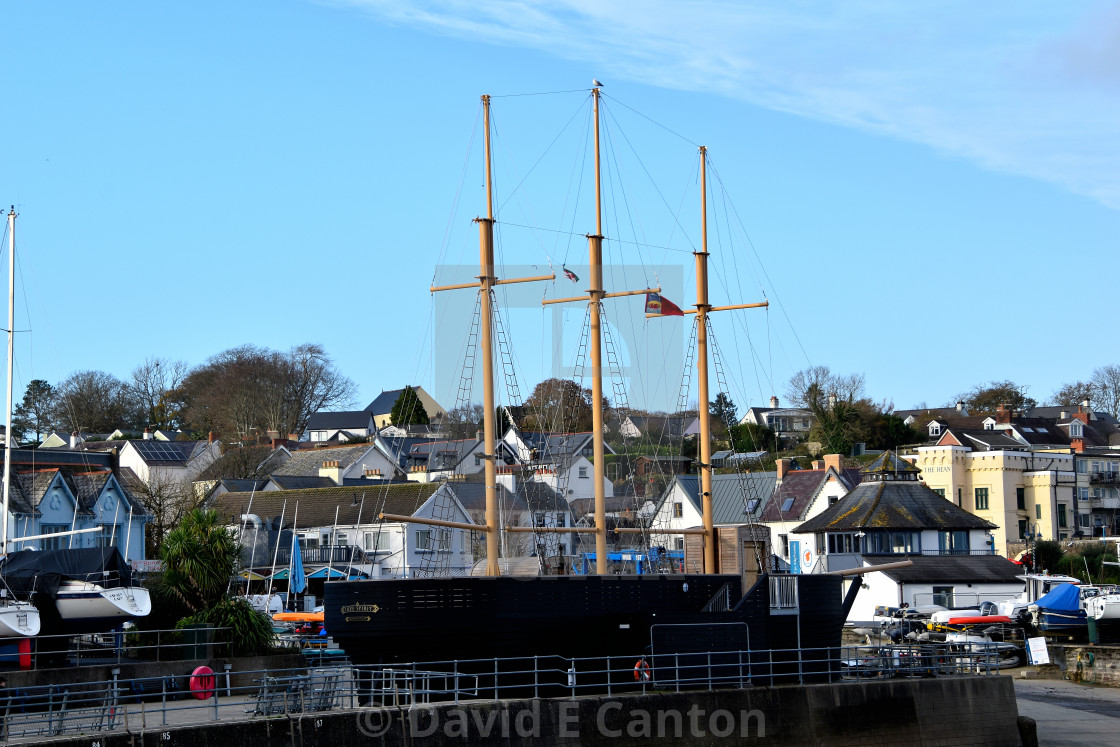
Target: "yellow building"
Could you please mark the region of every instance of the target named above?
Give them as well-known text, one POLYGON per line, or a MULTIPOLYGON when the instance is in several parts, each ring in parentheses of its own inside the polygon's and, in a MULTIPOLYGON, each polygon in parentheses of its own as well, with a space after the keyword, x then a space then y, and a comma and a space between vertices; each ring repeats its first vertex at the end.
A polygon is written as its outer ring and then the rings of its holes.
POLYGON ((1048 540, 1067 540, 1076 530, 1077 518, 1073 509, 1075 484, 1074 457, 1069 453, 1031 451, 1000 431, 950 431, 945 433, 937 445, 916 448, 914 453, 905 457, 921 470, 921 479, 926 485, 966 510, 991 522, 999 528, 992 531, 996 552, 1008 554, 1008 543, 1020 542, 1029 532, 1048 540))

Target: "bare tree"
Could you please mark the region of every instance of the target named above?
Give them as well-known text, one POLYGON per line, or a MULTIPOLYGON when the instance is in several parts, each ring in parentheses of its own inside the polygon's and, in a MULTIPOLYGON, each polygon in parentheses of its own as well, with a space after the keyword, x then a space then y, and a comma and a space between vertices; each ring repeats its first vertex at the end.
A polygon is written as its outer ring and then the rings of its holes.
POLYGON ((147 557, 159 557, 159 551, 168 533, 178 526, 183 517, 200 504, 200 498, 193 484, 166 479, 157 472, 153 471, 147 484, 130 487, 130 491, 134 497, 138 499, 151 514, 153 518, 146 532, 146 547, 147 557))
POLYGON ((861 373, 845 375, 833 374, 827 366, 820 365, 808 368, 798 372, 792 376, 787 387, 786 396, 792 406, 811 409, 814 405, 824 407, 833 396, 840 402, 853 403, 865 399, 865 376, 861 373))
POLYGON ((1077 381, 1065 384, 1053 394, 1050 400, 1050 405, 1074 407, 1085 401, 1089 401, 1091 407, 1094 400, 1095 388, 1091 382, 1077 381))
POLYGON ((85 432, 110 432, 118 428, 132 428, 136 426, 136 406, 123 382, 110 374, 102 371, 87 370, 74 373, 58 385, 55 418, 56 424, 67 430, 85 432))
POLYGON ((315 411, 347 406, 351 403, 356 389, 354 383, 337 371, 321 346, 313 344, 303 344, 283 353, 249 345, 231 349, 215 355, 188 375, 179 390, 185 420, 198 430, 213 430, 245 439, 272 429, 284 434, 302 432, 311 414, 315 411))
POLYGON ((1095 393, 1094 403, 1116 417, 1120 418, 1120 365, 1106 365, 1095 369, 1091 382, 1095 393))
POLYGON ((189 368, 186 362, 157 358, 148 358, 132 371, 127 387, 131 396, 137 403, 146 420, 145 424, 154 428, 172 428, 179 426, 180 409, 172 393, 179 389, 187 375, 189 368))

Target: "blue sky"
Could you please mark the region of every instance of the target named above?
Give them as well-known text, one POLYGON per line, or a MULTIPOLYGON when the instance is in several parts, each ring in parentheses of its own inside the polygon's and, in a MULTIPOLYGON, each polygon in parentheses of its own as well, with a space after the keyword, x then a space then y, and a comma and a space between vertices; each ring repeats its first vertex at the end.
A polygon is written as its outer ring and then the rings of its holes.
MULTIPOLYGON (((435 304, 427 291, 436 267, 476 261, 474 216, 483 211, 476 118, 480 93, 495 94, 499 188, 527 181, 503 207, 502 259, 526 267, 582 263, 592 216, 585 186, 577 205, 570 200, 590 80, 602 79, 622 176, 694 181, 695 143, 706 144, 745 230, 736 243, 713 247, 714 303, 755 302, 763 291, 775 305, 744 320, 715 320, 739 409, 784 392, 789 375, 812 363, 866 375, 869 395, 902 407, 943 404, 978 382, 1010 377, 1042 402, 1059 386, 1117 361, 1114 294, 1120 210, 1120 3, 810 2, 416 2, 274 0, 232 3, 17 3, 6 8, 4 117, 0 117, 0 199, 18 207, 19 269, 17 345, 16 397, 32 377, 56 382, 76 369, 103 369, 123 378, 148 355, 200 363, 210 355, 245 342, 281 349, 319 341, 360 388, 357 405, 408 381, 422 381, 443 401, 461 316, 435 304), (557 146, 536 170, 531 164, 559 132, 557 146), (568 231, 544 239, 519 224, 568 231), (631 143, 643 160, 620 165, 631 143)), ((691 249, 698 239, 694 184, 627 192, 641 218, 617 212, 607 223, 646 237, 646 250, 613 247, 637 278, 672 279, 692 303, 691 249)), ((550 372, 549 317, 530 309, 510 313, 523 390, 550 372)), ((640 348, 682 347, 687 333, 651 329, 630 307, 608 310, 640 348)), ((643 362, 631 395, 631 404, 672 407, 678 373, 652 374, 643 362)), ((565 326, 566 346, 578 335, 578 311, 565 326)), ((569 295, 575 286, 559 283, 534 292, 569 295)))

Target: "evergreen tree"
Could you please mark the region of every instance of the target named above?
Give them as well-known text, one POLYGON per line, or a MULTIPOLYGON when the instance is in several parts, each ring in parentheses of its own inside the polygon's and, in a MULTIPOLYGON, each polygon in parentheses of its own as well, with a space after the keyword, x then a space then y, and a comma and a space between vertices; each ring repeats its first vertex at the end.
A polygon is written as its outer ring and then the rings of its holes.
POLYGON ((13 428, 14 434, 13 443, 18 443, 26 438, 29 433, 33 433, 35 442, 40 444, 44 435, 54 428, 52 415, 56 402, 56 396, 54 388, 46 380, 36 379, 29 382, 21 403, 17 405, 13 413, 13 428))
POLYGON ((724 424, 729 428, 735 425, 737 421, 737 408, 726 392, 719 392, 710 406, 710 414, 720 422, 724 424))
POLYGON ((429 417, 419 397, 411 386, 406 386, 395 402, 390 414, 390 420, 393 425, 429 425, 429 417))

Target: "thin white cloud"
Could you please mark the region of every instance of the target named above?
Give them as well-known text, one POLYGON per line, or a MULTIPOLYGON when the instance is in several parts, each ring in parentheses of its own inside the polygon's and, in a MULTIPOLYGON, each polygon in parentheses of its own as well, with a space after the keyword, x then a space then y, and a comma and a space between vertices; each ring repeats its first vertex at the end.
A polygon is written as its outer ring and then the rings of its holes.
POLYGON ((1034 6, 1008 2, 977 3, 958 0, 920 5, 869 0, 770 3, 733 0, 685 3, 668 0, 551 0, 512 2, 493 0, 419 0, 409 3, 380 0, 334 0, 334 4, 358 7, 381 20, 498 45, 528 48, 591 64, 606 78, 734 97, 759 106, 920 143, 993 169, 1051 182, 1120 210, 1120 55, 1120 2, 1056 3, 1034 6))

